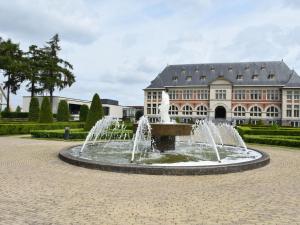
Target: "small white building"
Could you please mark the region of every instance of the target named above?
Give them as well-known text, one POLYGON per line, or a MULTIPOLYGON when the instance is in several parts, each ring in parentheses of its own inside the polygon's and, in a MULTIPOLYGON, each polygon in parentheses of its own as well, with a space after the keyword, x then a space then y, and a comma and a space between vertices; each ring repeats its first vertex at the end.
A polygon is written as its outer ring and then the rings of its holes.
MULTIPOLYGON (((78 120, 79 118, 80 106, 86 104, 89 108, 91 104, 91 101, 78 99, 62 97, 60 96, 53 96, 52 114, 53 113, 57 113, 58 105, 61 100, 65 100, 68 103, 70 112, 71 115, 74 120, 78 120)), ((123 116, 122 106, 119 105, 118 101, 109 99, 101 99, 102 107, 103 105, 104 114, 107 116, 112 116, 116 118, 121 119, 123 116)), ((31 96, 23 96, 23 108, 22 108, 24 112, 28 112, 31 98, 31 96)), ((44 96, 35 96, 39 101, 40 105, 44 96)))
POLYGON ((0 112, 3 111, 6 105, 6 96, 4 92, 2 84, 0 84, 0 112))

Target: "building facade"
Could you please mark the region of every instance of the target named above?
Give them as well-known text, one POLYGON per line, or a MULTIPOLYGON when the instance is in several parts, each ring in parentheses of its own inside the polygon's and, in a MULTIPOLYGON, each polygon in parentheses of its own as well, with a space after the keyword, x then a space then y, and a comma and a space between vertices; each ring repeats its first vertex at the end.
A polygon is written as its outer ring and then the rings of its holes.
POLYGON ((169 113, 171 118, 185 122, 195 121, 197 119, 211 119, 209 120, 236 122, 239 124, 246 123, 250 123, 257 124, 259 121, 266 124, 279 124, 300 127, 300 78, 295 71, 290 69, 283 61, 271 61, 269 62, 216 63, 204 64, 169 65, 158 75, 144 91, 144 112, 149 118, 151 122, 155 122, 159 121, 159 109, 162 91, 168 91, 170 99, 170 109, 169 113))
MULTIPOLYGON (((69 98, 58 96, 53 96, 52 112, 57 114, 58 105, 61 100, 65 100, 68 104, 71 116, 74 120, 79 120, 79 118, 80 106, 86 104, 89 108, 91 104, 91 101, 83 100, 79 99, 69 98)), ((120 106, 118 101, 109 99, 101 99, 101 101, 104 113, 107 116, 111 116, 120 119, 122 119, 123 115, 122 106, 120 106)), ((28 112, 31 98, 30 96, 23 96, 23 106, 22 110, 25 112, 28 112)), ((36 97, 39 101, 40 105, 44 96, 36 96, 36 97)))
POLYGON ((0 84, 0 112, 4 110, 6 105, 6 96, 4 92, 2 84, 0 84))

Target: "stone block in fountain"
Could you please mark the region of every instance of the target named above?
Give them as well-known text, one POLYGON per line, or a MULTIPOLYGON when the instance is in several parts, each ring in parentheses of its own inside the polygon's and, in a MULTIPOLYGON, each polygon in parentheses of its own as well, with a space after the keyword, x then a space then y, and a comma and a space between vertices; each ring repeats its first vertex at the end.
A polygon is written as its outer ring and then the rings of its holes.
MULTIPOLYGON (((162 152, 170 150, 175 150, 175 146, 176 136, 188 136, 191 134, 192 126, 191 124, 184 124, 182 123, 174 124, 154 123, 151 123, 151 134, 152 138, 154 141, 156 149, 157 149, 162 152)), ((135 133, 138 125, 138 124, 134 124, 134 131, 135 133)))

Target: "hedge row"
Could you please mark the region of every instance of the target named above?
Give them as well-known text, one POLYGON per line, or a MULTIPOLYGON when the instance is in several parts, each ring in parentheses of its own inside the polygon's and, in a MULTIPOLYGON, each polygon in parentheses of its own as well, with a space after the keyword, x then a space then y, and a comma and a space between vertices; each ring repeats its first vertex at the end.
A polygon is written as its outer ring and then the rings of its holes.
MULTIPOLYGON (((32 137, 37 138, 48 138, 63 139, 64 137, 64 130, 33 130, 35 131, 31 131, 31 133, 32 137)), ((88 133, 88 131, 84 131, 83 129, 71 129, 69 139, 85 139, 88 133)), ((128 138, 132 138, 132 132, 133 131, 129 130, 124 131, 127 133, 128 137, 128 138)), ((114 132, 114 134, 120 134, 120 130, 119 132, 114 132)), ((114 137, 112 134, 112 139, 114 139, 114 137)), ((109 136, 111 134, 110 132, 109 136)))
POLYGON ((242 136, 246 135, 274 135, 291 136, 300 136, 300 129, 298 128, 288 129, 284 128, 274 129, 259 129, 247 127, 239 127, 237 128, 239 132, 242 136))
POLYGON ((296 139, 281 138, 276 136, 275 137, 271 137, 262 135, 244 135, 244 140, 249 143, 258 143, 263 144, 276 145, 292 147, 300 147, 300 138, 298 135, 296 139))
POLYGON ((8 112, 5 111, 1 112, 1 117, 4 118, 28 118, 29 114, 28 112, 8 112))
POLYGON ((83 128, 84 124, 85 123, 77 122, 58 122, 54 123, 47 124, 39 123, 17 123, 13 124, 13 123, 8 124, 4 124, 0 123, 0 135, 20 134, 29 134, 31 131, 36 130, 45 130, 64 129, 65 127, 76 128, 83 128))

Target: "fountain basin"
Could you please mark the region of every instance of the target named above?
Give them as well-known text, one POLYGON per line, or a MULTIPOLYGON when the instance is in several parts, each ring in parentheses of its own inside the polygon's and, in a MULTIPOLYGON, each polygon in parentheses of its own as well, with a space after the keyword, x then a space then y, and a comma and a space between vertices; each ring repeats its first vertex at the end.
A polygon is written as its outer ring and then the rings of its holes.
MULTIPOLYGON (((192 126, 191 124, 175 123, 177 124, 168 123, 170 124, 156 123, 152 123, 150 124, 151 128, 151 135, 155 142, 155 148, 160 151, 163 152, 171 150, 175 150, 175 146, 176 136, 188 136, 191 134, 192 126)), ((134 131, 135 133, 138 125, 138 124, 134 124, 134 131)))
POLYGON ((270 158, 268 154, 260 150, 248 149, 255 154, 259 154, 259 157, 252 160, 234 163, 230 163, 230 161, 227 163, 217 163, 210 165, 205 165, 194 166, 198 164, 191 162, 177 164, 168 164, 164 165, 158 164, 141 164, 129 163, 129 161, 124 163, 119 163, 107 162, 81 157, 73 153, 75 148, 80 148, 80 146, 74 146, 63 149, 59 154, 60 159, 68 163, 78 166, 93 169, 101 170, 106 171, 126 173, 142 174, 161 175, 198 175, 221 174, 239 172, 258 168, 262 167, 266 165, 270 162, 270 158))

